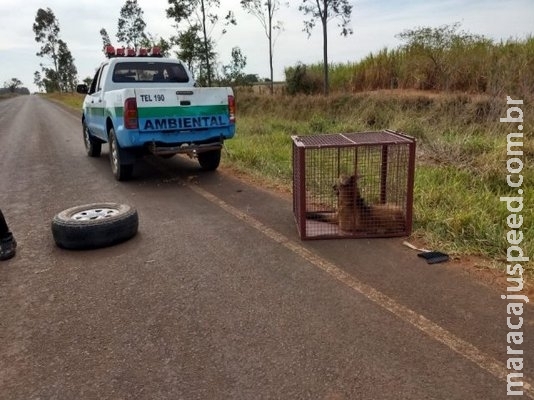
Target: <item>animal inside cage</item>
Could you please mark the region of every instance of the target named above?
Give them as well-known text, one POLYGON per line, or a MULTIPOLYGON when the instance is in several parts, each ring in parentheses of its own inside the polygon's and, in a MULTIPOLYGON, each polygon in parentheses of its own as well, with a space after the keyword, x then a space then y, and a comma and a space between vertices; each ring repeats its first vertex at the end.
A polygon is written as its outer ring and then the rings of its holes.
POLYGON ((415 159, 415 139, 403 133, 389 130, 374 132, 301 136, 293 136, 293 209, 300 237, 306 239, 408 236, 411 232, 412 226, 413 194, 415 159))

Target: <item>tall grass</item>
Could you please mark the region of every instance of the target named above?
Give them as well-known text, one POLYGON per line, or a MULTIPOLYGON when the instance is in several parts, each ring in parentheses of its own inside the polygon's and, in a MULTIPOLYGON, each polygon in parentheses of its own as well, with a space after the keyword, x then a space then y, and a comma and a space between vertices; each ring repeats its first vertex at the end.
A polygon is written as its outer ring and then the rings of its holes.
MULTIPOLYGON (((404 89, 450 91, 487 94, 495 96, 513 93, 518 97, 531 98, 534 92, 534 37, 530 36, 524 39, 515 39, 496 43, 486 40, 454 46, 438 54, 407 47, 392 49, 385 48, 374 54, 370 54, 358 62, 330 65, 330 90, 334 92, 356 92, 383 89, 404 89)), ((307 93, 322 93, 322 63, 306 65, 306 81, 315 84, 307 93)), ((294 67, 286 68, 286 80, 290 81, 294 67)))

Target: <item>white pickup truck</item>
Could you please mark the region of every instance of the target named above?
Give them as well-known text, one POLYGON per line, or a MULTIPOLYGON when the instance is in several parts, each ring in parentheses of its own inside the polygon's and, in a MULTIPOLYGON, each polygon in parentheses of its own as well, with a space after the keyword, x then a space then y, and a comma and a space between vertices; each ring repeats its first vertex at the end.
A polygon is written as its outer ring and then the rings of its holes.
POLYGON ((206 170, 215 170, 219 164, 224 140, 233 137, 235 133, 235 101, 232 89, 227 87, 211 88, 197 87, 190 72, 180 60, 161 57, 157 48, 148 50, 115 49, 111 46, 106 46, 107 60, 100 65, 90 86, 78 85, 77 92, 85 94, 82 119, 84 141, 88 156, 100 157, 102 143, 108 142, 112 171, 117 181, 131 178, 135 158, 149 152, 166 158, 181 152, 197 158, 202 168, 206 170))

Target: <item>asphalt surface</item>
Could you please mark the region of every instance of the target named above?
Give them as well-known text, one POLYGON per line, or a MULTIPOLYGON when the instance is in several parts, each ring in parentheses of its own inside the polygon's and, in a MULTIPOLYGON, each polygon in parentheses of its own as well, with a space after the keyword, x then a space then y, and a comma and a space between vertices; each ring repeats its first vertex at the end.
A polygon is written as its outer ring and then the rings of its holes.
MULTIPOLYGON (((0 399, 495 399, 506 399, 506 302, 499 297, 504 292, 484 284, 451 263, 430 266, 402 245, 402 239, 299 241, 289 200, 222 172, 202 173, 195 161, 177 157, 167 160, 147 157, 137 163, 132 181, 121 183, 112 178, 106 146, 100 159, 85 156, 79 115, 34 95, 0 101, 0 205, 19 244, 16 258, 0 264, 0 399), (129 203, 137 208, 140 220, 139 233, 133 239, 113 247, 88 251, 69 251, 56 248, 49 227, 54 214, 72 206, 102 201, 129 203)), ((534 370, 533 315, 530 304, 524 312, 524 366, 525 381, 531 383, 534 370)), ((528 386, 524 398, 534 398, 528 386)))

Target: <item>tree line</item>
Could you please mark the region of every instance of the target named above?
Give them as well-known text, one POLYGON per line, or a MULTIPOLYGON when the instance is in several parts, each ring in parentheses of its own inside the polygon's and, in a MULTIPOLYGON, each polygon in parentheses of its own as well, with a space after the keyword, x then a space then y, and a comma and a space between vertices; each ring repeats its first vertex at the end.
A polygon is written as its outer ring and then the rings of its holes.
MULTIPOLYGON (((217 39, 238 23, 232 10, 225 10, 221 8, 220 0, 168 0, 169 7, 165 10, 166 17, 174 22, 176 34, 167 39, 146 31, 146 24, 143 18, 144 12, 135 0, 126 0, 120 11, 117 26, 116 38, 119 45, 132 48, 159 46, 165 56, 175 56, 188 65, 198 83, 205 86, 220 85, 241 85, 258 81, 257 75, 247 75, 243 72, 248 59, 237 45, 231 49, 231 62, 217 69, 217 39)), ((44 9, 39 8, 33 26, 36 42, 41 46, 37 55, 47 61, 40 64, 41 70, 34 73, 34 83, 42 90, 47 92, 62 91, 73 91, 77 83, 77 71, 74 60, 66 42, 61 39, 59 22, 50 8, 44 9)), ((323 46, 323 62, 324 94, 328 94, 329 87, 328 66, 328 42, 327 25, 337 19, 342 37, 353 33, 350 25, 352 6, 349 0, 300 0, 298 9, 305 17, 303 30, 310 36, 313 29, 318 22, 322 26, 323 46)), ((268 44, 268 56, 270 75, 267 80, 273 93, 273 69, 274 47, 276 39, 283 29, 283 23, 276 19, 277 12, 283 7, 289 7, 289 2, 282 0, 240 0, 240 5, 247 13, 256 18, 263 28, 268 44)), ((102 27, 99 32, 102 40, 103 49, 112 42, 106 28, 102 27)))

